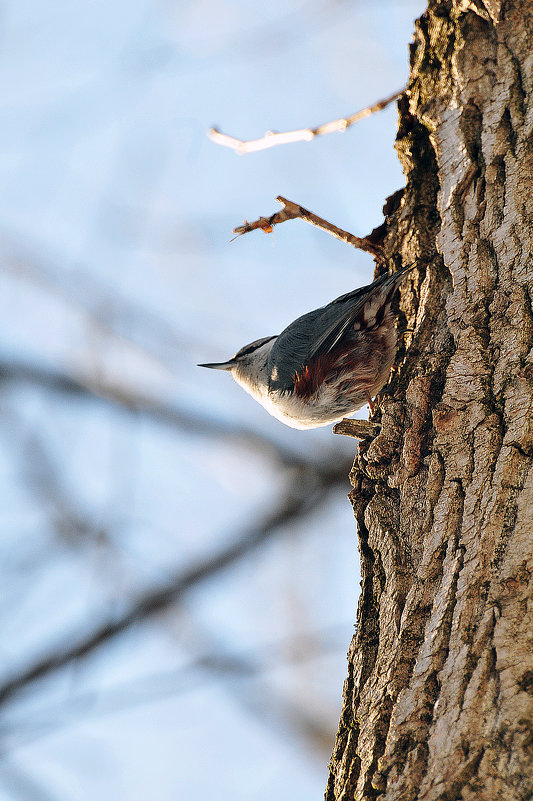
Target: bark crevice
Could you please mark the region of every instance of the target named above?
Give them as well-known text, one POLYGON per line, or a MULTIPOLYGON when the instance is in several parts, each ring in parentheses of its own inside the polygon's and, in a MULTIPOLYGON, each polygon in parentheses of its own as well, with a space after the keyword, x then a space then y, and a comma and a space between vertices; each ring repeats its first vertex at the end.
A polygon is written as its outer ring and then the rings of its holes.
POLYGON ((531 720, 533 715, 533 557, 530 533, 533 527, 533 320, 531 305, 533 266, 533 12, 526 0, 432 1, 415 27, 409 96, 401 99, 397 148, 408 183, 385 204, 386 222, 379 230, 380 242, 395 267, 414 262, 418 267, 402 288, 399 312, 409 330, 390 382, 380 399, 381 428, 377 437, 361 444, 352 472, 352 502, 360 533, 362 584, 357 630, 349 651, 349 680, 326 800, 382 798, 386 801, 431 801, 515 798, 520 801, 533 797, 531 720), (343 727, 350 721, 350 738, 343 727))

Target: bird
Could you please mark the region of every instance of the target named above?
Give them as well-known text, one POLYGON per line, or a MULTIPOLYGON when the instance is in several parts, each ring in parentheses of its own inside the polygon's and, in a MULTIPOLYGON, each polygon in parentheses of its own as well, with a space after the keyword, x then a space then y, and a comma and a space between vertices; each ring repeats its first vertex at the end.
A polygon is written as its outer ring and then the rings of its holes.
POLYGON ((343 295, 324 306, 303 315, 288 325, 280 334, 260 338, 243 347, 228 361, 202 364, 197 366, 230 372, 235 381, 273 416, 294 429, 308 429, 326 426, 352 414, 367 403, 374 410, 372 399, 387 382, 397 349, 397 337, 391 305, 394 294, 414 265, 410 265, 390 275, 385 274, 370 284, 343 295))

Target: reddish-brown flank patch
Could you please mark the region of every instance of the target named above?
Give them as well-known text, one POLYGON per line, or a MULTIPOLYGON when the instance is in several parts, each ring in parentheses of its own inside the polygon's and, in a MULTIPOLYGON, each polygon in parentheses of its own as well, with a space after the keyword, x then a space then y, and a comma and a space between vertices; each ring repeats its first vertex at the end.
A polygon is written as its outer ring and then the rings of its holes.
POLYGON ((312 373, 308 364, 302 368, 301 373, 295 373, 293 377, 294 389, 295 395, 302 398, 308 398, 313 395, 317 387, 317 381, 313 371, 312 373))
POLYGON ((346 365, 341 363, 345 362, 345 358, 352 349, 350 345, 349 349, 345 347, 330 353, 324 354, 320 356, 310 364, 305 365, 299 373, 295 373, 293 377, 295 395, 300 398, 307 399, 311 397, 318 389, 324 381, 338 378, 338 371, 341 366, 345 369, 346 365))

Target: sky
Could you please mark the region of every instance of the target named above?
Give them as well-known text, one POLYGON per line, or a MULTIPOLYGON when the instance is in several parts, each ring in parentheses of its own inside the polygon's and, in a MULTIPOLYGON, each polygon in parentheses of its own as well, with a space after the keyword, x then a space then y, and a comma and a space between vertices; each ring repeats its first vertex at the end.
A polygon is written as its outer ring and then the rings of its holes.
POLYGON ((394 149, 397 114, 395 104, 344 132, 244 156, 213 144, 205 134, 212 124, 239 138, 256 138, 266 131, 314 126, 365 107, 401 88, 408 76, 408 46, 422 1, 274 0, 266 5, 234 0, 183 2, 123 0, 36 3, 7 0, 2 9, 0 124, 0 346, 1 364, 71 377, 98 392, 146 398, 206 426, 173 425, 112 405, 54 390, 35 380, 4 381, 0 389, 0 483, 3 640, 0 676, 5 678, 120 612, 143 591, 162 584, 247 531, 279 505, 290 482, 299 483, 294 466, 281 464, 276 447, 311 463, 347 464, 346 479, 324 494, 316 508, 275 531, 262 547, 191 591, 182 602, 37 685, 3 709, 0 799, 167 801, 310 799, 322 797, 327 775, 327 747, 310 730, 335 734, 359 585, 355 532, 347 474, 355 442, 335 437, 329 428, 294 432, 272 418, 224 374, 198 369, 196 363, 226 360, 248 341, 279 332, 293 319, 372 279, 372 258, 297 220, 231 241, 235 225, 277 211, 276 195, 283 195, 361 237, 382 222, 382 203, 405 182, 394 149))

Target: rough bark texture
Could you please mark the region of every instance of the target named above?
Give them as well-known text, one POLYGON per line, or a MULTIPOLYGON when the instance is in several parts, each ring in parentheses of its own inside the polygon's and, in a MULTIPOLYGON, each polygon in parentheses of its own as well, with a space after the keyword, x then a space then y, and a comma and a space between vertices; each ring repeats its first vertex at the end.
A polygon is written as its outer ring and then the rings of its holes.
POLYGON ((533 2, 490 0, 433 0, 416 26, 409 99, 402 102, 398 149, 407 177, 407 190, 391 199, 381 234, 388 254, 399 265, 417 260, 419 271, 402 291, 401 308, 411 329, 401 363, 381 401, 382 430, 376 438, 362 444, 352 472, 352 499, 359 529, 362 576, 357 632, 351 645, 341 721, 332 758, 326 800, 382 798, 391 801, 519 800, 533 798, 533 464, 532 240, 533 235, 533 2))

